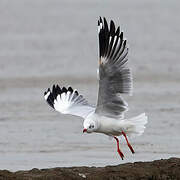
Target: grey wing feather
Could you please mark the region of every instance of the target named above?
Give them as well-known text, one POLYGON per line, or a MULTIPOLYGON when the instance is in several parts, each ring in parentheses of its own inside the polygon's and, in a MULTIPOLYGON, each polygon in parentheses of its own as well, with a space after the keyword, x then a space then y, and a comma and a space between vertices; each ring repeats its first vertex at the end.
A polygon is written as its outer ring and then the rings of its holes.
POLYGON ((99 38, 99 89, 98 100, 96 109, 96 113, 108 116, 115 117, 119 117, 117 118, 123 117, 124 112, 128 110, 128 105, 123 99, 120 95, 120 93, 132 94, 132 77, 131 70, 127 66, 128 59, 127 54, 128 56, 128 50, 126 40, 123 39, 123 32, 120 32, 120 26, 116 29, 113 21, 110 22, 110 29, 105 18, 104 17, 104 22, 101 17, 98 22, 99 38))

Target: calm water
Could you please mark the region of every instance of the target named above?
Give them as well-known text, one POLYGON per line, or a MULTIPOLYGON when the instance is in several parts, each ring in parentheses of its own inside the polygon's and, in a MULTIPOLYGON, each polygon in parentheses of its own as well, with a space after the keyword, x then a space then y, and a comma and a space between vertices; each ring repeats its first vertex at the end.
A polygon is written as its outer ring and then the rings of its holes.
POLYGON ((20 0, 15 2, 8 0, 1 0, 0 5, 0 169, 18 170, 22 169, 55 167, 60 166, 77 166, 81 165, 94 166, 102 166, 137 161, 144 161, 175 156, 180 158, 180 113, 180 44, 179 1, 144 1, 140 0, 134 1, 121 1, 79 0, 75 1, 71 0, 34 0, 28 1, 20 0), (129 41, 130 53, 129 57, 134 77, 134 96, 124 98, 129 102, 130 110, 128 116, 137 115, 145 111, 149 117, 149 122, 143 136, 130 140, 136 152, 135 156, 131 154, 122 137, 121 146, 125 156, 125 161, 121 160, 116 152, 116 145, 114 141, 110 141, 105 135, 94 134, 86 135, 82 133, 82 119, 70 116, 65 116, 53 111, 45 102, 43 98, 44 91, 55 82, 61 85, 71 85, 82 93, 91 103, 96 104, 97 86, 96 74, 98 49, 97 30, 97 20, 99 15, 114 19, 116 24, 120 24, 129 41))

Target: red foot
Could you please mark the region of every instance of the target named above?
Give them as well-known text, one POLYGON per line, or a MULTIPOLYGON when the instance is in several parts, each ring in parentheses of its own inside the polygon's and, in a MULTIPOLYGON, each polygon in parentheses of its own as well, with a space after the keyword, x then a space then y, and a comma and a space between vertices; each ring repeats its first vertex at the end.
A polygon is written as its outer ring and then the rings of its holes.
POLYGON ((122 133, 126 140, 128 146, 132 153, 134 154, 136 152, 134 150, 128 141, 126 134, 122 131, 122 133))
POLYGON ((123 161, 124 158, 124 154, 119 150, 117 150, 117 151, 123 161))
POLYGON ((123 161, 124 155, 121 151, 119 147, 119 139, 118 138, 114 136, 115 139, 117 143, 117 151, 122 159, 123 161))

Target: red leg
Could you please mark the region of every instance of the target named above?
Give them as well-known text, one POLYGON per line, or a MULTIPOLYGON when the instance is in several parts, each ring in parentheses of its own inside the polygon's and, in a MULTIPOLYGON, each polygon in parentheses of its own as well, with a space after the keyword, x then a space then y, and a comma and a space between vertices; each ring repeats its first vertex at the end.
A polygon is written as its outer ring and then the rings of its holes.
POLYGON ((135 153, 134 149, 132 147, 128 141, 126 134, 122 131, 122 133, 126 140, 128 146, 132 153, 135 153))
POLYGON ((124 155, 121 151, 119 147, 119 139, 118 138, 114 136, 115 139, 117 143, 117 151, 121 157, 123 161, 124 155))

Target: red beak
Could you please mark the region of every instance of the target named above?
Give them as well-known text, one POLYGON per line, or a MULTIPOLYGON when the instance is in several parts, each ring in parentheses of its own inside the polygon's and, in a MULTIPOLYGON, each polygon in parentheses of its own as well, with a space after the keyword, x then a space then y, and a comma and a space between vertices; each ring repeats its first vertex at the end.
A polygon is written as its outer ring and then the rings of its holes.
POLYGON ((83 129, 83 133, 87 132, 87 129, 83 129))

